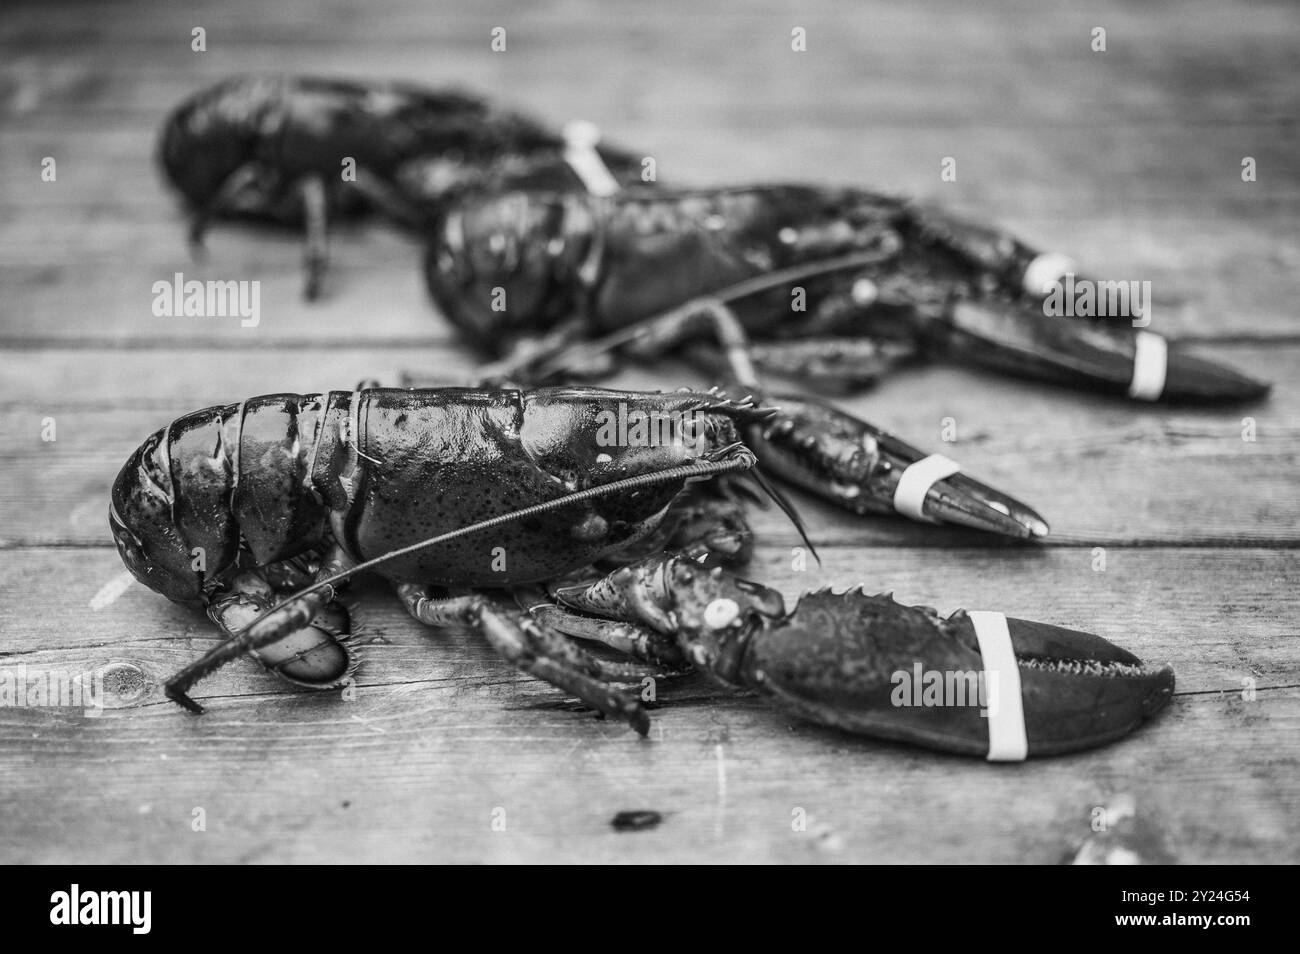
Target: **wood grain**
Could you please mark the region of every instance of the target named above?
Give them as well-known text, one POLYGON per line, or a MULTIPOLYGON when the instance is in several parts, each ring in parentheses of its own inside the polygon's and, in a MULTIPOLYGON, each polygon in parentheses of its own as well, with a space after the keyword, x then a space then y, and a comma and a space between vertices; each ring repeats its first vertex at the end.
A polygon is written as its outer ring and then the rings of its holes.
MULTIPOLYGON (((366 659, 353 701, 289 690, 248 663, 228 667, 202 686, 209 714, 194 719, 162 700, 156 687, 134 707, 90 718, 64 710, 0 710, 0 749, 42 755, 11 762, 0 799, 0 845, 11 860, 104 860, 163 856, 203 862, 249 860, 577 860, 932 861, 1060 861, 1088 837, 1091 808, 1128 792, 1180 861, 1296 860, 1297 794, 1291 784, 1300 756, 1300 690, 1295 625, 1300 564, 1292 551, 1128 550, 1113 553, 1106 573, 1094 573, 1085 554, 965 551, 832 549, 821 573, 793 574, 781 556, 767 552, 755 569, 793 596, 815 576, 844 586, 867 580, 909 602, 997 607, 1032 618, 1088 626, 1154 662, 1173 662, 1180 693, 1158 722, 1116 746, 1080 756, 999 768, 859 739, 793 721, 756 700, 695 681, 663 689, 649 740, 575 710, 560 693, 514 671, 472 634, 430 632, 411 622, 381 589, 370 584, 354 595, 366 659), (617 811, 659 810, 667 819, 656 832, 617 835, 608 823, 617 811), (790 830, 796 807, 814 819, 805 833, 790 830), (207 810, 208 831, 189 830, 195 807, 207 810), (1233 592, 1206 600, 1226 577, 1239 581, 1233 592), (491 830, 493 809, 505 808, 506 832, 491 830), (1252 702, 1241 698, 1246 678, 1257 688, 1252 702)), ((21 564, 0 566, 0 588, 24 594, 23 606, 0 603, 0 630, 7 634, 4 665, 79 671, 108 663, 131 663, 159 681, 215 638, 206 621, 135 586, 98 613, 86 609, 103 581, 121 573, 115 555, 105 550, 32 549, 21 564)))
MULTIPOLYGON (((1092 811, 1124 794, 1135 799, 1146 861, 1300 862, 1299 560, 1300 328, 1296 321, 1300 152, 1295 52, 1300 23, 1293 3, 1090 1, 837 5, 826 0, 762 0, 721 4, 496 0, 431 7, 423 0, 166 4, 5 3, 0 26, 0 665, 75 670, 127 662, 148 676, 141 699, 96 718, 68 709, 0 707, 0 859, 30 861, 1064 862, 1090 837, 1092 811), (1153 281, 1160 329, 1276 384, 1271 397, 1252 407, 1198 410, 1141 407, 936 362, 903 370, 845 408, 964 463, 967 470, 1041 508, 1055 529, 1045 546, 1021 547, 887 518, 860 520, 799 497, 824 562, 794 571, 791 527, 772 510, 753 516, 761 544, 749 572, 785 592, 860 583, 942 611, 982 607, 1092 630, 1177 673, 1179 693, 1158 720, 1119 744, 1079 756, 999 767, 820 730, 696 676, 663 688, 650 739, 642 741, 507 665, 474 633, 433 633, 410 622, 378 581, 360 581, 348 594, 366 657, 354 700, 290 690, 244 661, 201 685, 211 713, 194 719, 162 700, 157 683, 214 642, 207 620, 126 580, 106 529, 106 491, 125 457, 153 430, 185 411, 264 392, 342 388, 416 367, 462 380, 474 360, 426 299, 416 241, 378 224, 342 228, 333 237, 329 298, 315 307, 301 302, 298 236, 228 225, 213 230, 204 262, 190 260, 179 211, 151 162, 159 124, 181 98, 231 73, 272 69, 467 85, 556 122, 591 117, 611 139, 653 151, 665 184, 797 179, 860 184, 934 200, 1070 254, 1101 275, 1153 281), (151 286, 174 274, 262 281, 262 324, 155 319, 151 286), (609 824, 617 811, 660 811, 658 828, 621 834, 609 824), (508 27, 508 54, 487 48, 493 25, 508 27), (957 182, 939 182, 941 157, 958 158, 957 182), (792 27, 808 29, 808 53, 790 51, 792 27), (208 29, 208 52, 191 52, 190 29, 208 29), (39 181, 44 156, 58 159, 58 182, 39 181), (1242 157, 1258 160, 1257 182, 1241 181, 1242 157), (1089 49, 1094 27, 1107 29, 1107 52, 1089 49), (956 423, 956 445, 941 442, 945 417, 956 423)), ((683 367, 627 368, 612 385, 652 389, 705 383, 683 367)))

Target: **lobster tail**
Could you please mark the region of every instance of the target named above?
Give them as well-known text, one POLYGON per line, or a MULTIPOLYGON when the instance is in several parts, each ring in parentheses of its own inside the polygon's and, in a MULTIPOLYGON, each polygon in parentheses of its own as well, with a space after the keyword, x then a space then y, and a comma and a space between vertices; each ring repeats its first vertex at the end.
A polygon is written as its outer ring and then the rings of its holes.
POLYGON ((173 600, 189 602, 201 597, 206 583, 235 562, 239 536, 222 497, 229 498, 231 473, 223 436, 224 420, 235 408, 211 408, 185 416, 150 436, 128 460, 114 482, 110 511, 110 523, 118 549, 128 569, 140 582, 173 600), (197 443, 207 443, 206 466, 192 469, 197 443))
POLYGON ((255 566, 294 556, 322 543, 329 509, 311 489, 310 469, 317 455, 325 404, 319 396, 271 395, 239 404, 210 408, 181 417, 147 439, 126 462, 113 485, 109 522, 122 560, 138 580, 171 599, 185 602, 198 600, 238 564, 245 548, 255 566))

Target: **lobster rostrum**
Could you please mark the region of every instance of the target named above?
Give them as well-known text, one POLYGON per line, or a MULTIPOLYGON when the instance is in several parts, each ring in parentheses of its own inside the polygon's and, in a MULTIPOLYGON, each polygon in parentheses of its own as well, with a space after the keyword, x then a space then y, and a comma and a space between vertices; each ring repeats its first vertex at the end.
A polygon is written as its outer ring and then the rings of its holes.
MULTIPOLYGON (((229 638, 167 682, 167 696, 199 712, 187 693, 193 683, 229 660, 248 654, 300 686, 325 687, 346 683, 356 666, 347 615, 336 600, 337 588, 356 572, 373 571, 391 581, 408 612, 426 625, 472 627, 513 664, 645 734, 649 720, 636 692, 642 679, 696 667, 725 685, 744 687, 821 725, 963 753, 1015 758, 1087 748, 1127 734, 1169 700, 1173 671, 1152 668, 1098 636, 992 614, 956 614, 948 619, 857 590, 806 594, 788 611, 779 592, 731 572, 749 553, 738 481, 763 480, 757 467, 773 439, 788 439, 793 428, 827 426, 826 419, 782 418, 783 411, 709 392, 651 393, 567 388, 382 390, 272 395, 189 414, 152 435, 126 462, 113 488, 110 522, 120 554, 136 578, 171 599, 202 605, 229 638), (970 699, 904 699, 900 680, 922 671, 979 683, 970 699), (608 427, 633 417, 657 423, 636 439, 608 427)), ((926 491, 922 505, 941 517, 962 489, 939 479, 926 491)), ((889 480, 862 480, 859 495, 888 495, 889 480)), ((852 431, 842 420, 823 434, 802 435, 834 442, 852 431)), ((810 452, 805 467, 824 470, 829 457, 810 452)))
POLYGON ((588 124, 571 124, 564 135, 525 115, 506 110, 468 93, 395 83, 371 83, 310 77, 238 76, 196 93, 176 108, 164 123, 158 150, 161 167, 191 211, 190 242, 197 248, 209 223, 218 218, 254 219, 305 229, 306 296, 317 297, 327 262, 328 221, 370 211, 421 231, 432 227, 453 197, 477 189, 499 189, 508 184, 563 190, 590 188, 593 183, 582 178, 597 157, 606 190, 640 178, 640 160, 618 150, 595 144, 599 134, 588 124))
POLYGON ((569 377, 591 367, 594 353, 616 349, 647 358, 690 342, 685 354, 699 358, 713 331, 697 312, 729 310, 747 337, 750 358, 760 369, 834 390, 860 389, 899 362, 927 352, 1005 372, 1145 400, 1213 402, 1257 399, 1269 385, 1190 353, 1145 327, 1152 307, 1128 300, 1126 283, 1090 283, 1107 292, 1101 310, 1128 303, 1127 314, 1096 317, 1047 317, 1048 306, 1068 289, 1088 283, 1064 255, 1036 251, 1003 231, 954 218, 942 211, 860 189, 775 185, 682 191, 636 188, 605 196, 522 188, 464 196, 446 216, 430 242, 425 267, 428 288, 439 307, 470 341, 507 362, 514 379, 540 383, 544 367, 569 377), (604 342, 600 348, 573 345, 595 338, 604 342))

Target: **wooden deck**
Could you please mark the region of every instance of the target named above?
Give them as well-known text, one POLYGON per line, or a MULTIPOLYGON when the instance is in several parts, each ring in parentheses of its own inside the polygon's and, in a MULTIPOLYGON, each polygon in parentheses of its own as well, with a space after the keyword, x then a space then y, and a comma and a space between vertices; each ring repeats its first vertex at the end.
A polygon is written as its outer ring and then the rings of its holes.
MULTIPOLYGON (((232 665, 201 687, 211 712, 193 719, 149 689, 139 703, 92 720, 70 710, 0 708, 0 859, 7 861, 1066 861, 1090 838, 1094 809, 1131 799, 1137 814, 1120 827, 1146 861, 1300 861, 1300 492, 1300 327, 1295 318, 1300 250, 1300 16, 1291 2, 1004 2, 942 5, 748 2, 699 9, 692 3, 385 2, 154 4, 132 1, 5 4, 0 32, 0 664, 77 670, 124 661, 159 679, 213 643, 207 621, 122 578, 106 525, 108 486, 143 437, 182 412, 269 391, 339 389, 419 363, 452 376, 470 360, 426 300, 412 243, 378 225, 335 235, 331 299, 311 308, 298 300, 300 247, 292 236, 222 226, 202 265, 188 258, 180 215, 151 163, 154 136, 167 109, 195 88, 242 70, 324 72, 470 85, 556 120, 593 118, 614 139, 654 151, 663 182, 804 178, 875 185, 1000 221, 1041 246, 1062 249, 1102 273, 1152 280, 1157 294, 1183 301, 1157 313, 1155 326, 1276 383, 1272 397, 1256 407, 1203 411, 1141 407, 935 364, 904 372, 846 407, 965 464, 966 469, 1038 506, 1055 529, 1047 545, 1021 549, 887 519, 858 521, 811 502, 804 505, 825 564, 801 574, 790 569, 791 529, 772 513, 756 517, 764 542, 753 573, 787 590, 861 583, 946 612, 965 605, 1091 629, 1178 671, 1178 696, 1159 719, 1123 743, 1082 756, 1000 767, 824 732, 696 680, 665 693, 649 740, 580 712, 559 693, 509 668, 480 639, 421 631, 375 583, 353 592, 367 648, 355 701, 289 691, 249 663, 232 665), (261 280, 263 322, 152 317, 152 283, 180 271, 188 277, 261 280), (612 818, 630 809, 660 812, 657 828, 618 832, 612 818), (941 157, 958 158, 958 181, 939 182, 941 157), (489 51, 491 27, 507 27, 507 53, 489 51), (958 444, 940 444, 943 418, 956 418, 958 444), (808 52, 790 52, 793 27, 808 29, 808 52), (207 29, 207 53, 190 51, 192 27, 207 29), (1242 157, 1256 157, 1258 182, 1241 181, 1242 157), (1090 50, 1092 27, 1107 29, 1107 52, 1090 50), (45 156, 57 160, 57 182, 40 181, 45 156)), ((628 371, 615 386, 700 384, 675 368, 628 371)))

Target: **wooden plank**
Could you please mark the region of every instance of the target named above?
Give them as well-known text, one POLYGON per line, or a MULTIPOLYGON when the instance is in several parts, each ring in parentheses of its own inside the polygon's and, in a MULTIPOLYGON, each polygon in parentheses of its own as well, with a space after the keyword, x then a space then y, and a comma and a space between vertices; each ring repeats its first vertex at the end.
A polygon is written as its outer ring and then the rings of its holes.
MULTIPOLYGON (((1300 164, 1294 158, 1300 134, 1291 124, 1250 122, 1203 127, 1189 125, 1060 129, 987 127, 968 129, 914 123, 866 124, 848 131, 798 122, 778 128, 757 128, 734 116, 728 122, 697 125, 679 116, 668 122, 609 125, 597 115, 609 138, 654 157, 659 180, 666 185, 805 180, 816 166, 819 180, 929 198, 990 218, 1063 219, 1086 222, 1128 214, 1212 218, 1266 215, 1294 209, 1300 201, 1300 164), (1246 154, 1256 159, 1258 181, 1243 183, 1241 161, 1246 154), (943 157, 956 159, 956 181, 940 179, 943 157)), ((3 192, 11 226, 87 224, 111 213, 116 225, 161 228, 177 218, 172 195, 155 163, 156 140, 166 116, 159 115, 70 131, 56 120, 10 130, 0 148, 0 165, 11 173, 3 192), (57 159, 58 181, 44 183, 40 177, 45 156, 57 159)), ((552 107, 546 114, 557 128, 575 114, 552 107)), ((38 235, 42 244, 62 244, 61 231, 38 235)))
MULTIPOLYGON (((952 758, 821 730, 699 681, 663 690, 650 741, 575 712, 559 693, 514 672, 471 634, 429 634, 408 621, 372 586, 355 593, 367 654, 354 702, 328 694, 287 693, 249 664, 232 665, 204 684, 211 710, 201 720, 186 716, 151 693, 142 704, 92 719, 68 710, 0 709, 0 750, 8 767, 0 787, 0 849, 10 861, 484 860, 969 861, 1062 861, 1088 836, 1092 809, 1126 792, 1173 859, 1186 862, 1296 861, 1300 708, 1293 629, 1300 571, 1294 552, 1122 551, 1102 574, 1068 552, 1051 552, 1028 574, 1018 553, 954 552, 939 562, 931 551, 854 552, 828 552, 824 578, 845 585, 866 576, 908 601, 995 606, 1062 623, 1087 623, 1145 657, 1175 664, 1180 694, 1158 720, 1121 744, 1087 754, 1010 767, 952 758), (620 836, 609 825, 616 811, 659 810, 666 821, 652 832, 620 836), (792 813, 801 807, 810 818, 806 833, 792 832, 792 813), (205 809, 207 832, 190 831, 195 807, 205 809), (1229 600, 1215 598, 1224 579, 1240 581, 1229 600), (506 832, 490 829, 496 808, 505 808, 506 832), (1253 702, 1240 697, 1245 677, 1259 686, 1253 702)), ((101 583, 120 571, 107 550, 29 550, 0 566, 4 592, 23 592, 24 602, 0 601, 7 665, 78 669, 114 661, 134 663, 157 679, 210 643, 205 621, 136 586, 98 613, 86 609, 101 583)), ((777 554, 767 553, 760 574, 790 591, 807 585, 777 554)))
MULTIPOLYGON (((115 661, 137 663, 153 682, 141 704, 91 719, 67 710, 0 709, 0 855, 10 861, 1065 861, 1079 849, 1096 807, 1130 794, 1149 832, 1144 859, 1201 862, 1300 861, 1300 678, 1296 661, 1298 348, 1292 310, 1300 181, 1294 53, 1300 22, 1287 0, 1255 4, 1002 0, 998 4, 876 5, 850 15, 826 0, 611 5, 574 0, 557 9, 507 3, 431 13, 424 0, 391 0, 362 9, 347 1, 165 5, 148 13, 77 1, 0 10, 0 309, 0 458, 8 478, 0 489, 0 663, 74 669, 115 661), (219 228, 203 266, 188 260, 178 211, 150 164, 157 123, 180 97, 227 74, 267 67, 465 83, 552 119, 592 116, 612 139, 654 146, 664 182, 802 178, 870 184, 936 200, 1073 255, 1099 275, 1153 280, 1157 296, 1189 300, 1157 317, 1162 331, 1235 341, 1210 352, 1279 383, 1274 397, 1254 407, 1198 411, 1145 408, 937 365, 907 370, 847 406, 1040 506, 1056 528, 1049 546, 1017 547, 887 519, 864 521, 803 501, 824 565, 791 570, 791 528, 772 511, 755 517, 761 545, 751 572, 788 594, 826 582, 895 591, 906 602, 990 608, 1093 630, 1178 671, 1179 695, 1159 720, 1121 744, 1078 757, 996 767, 822 731, 697 678, 663 689, 650 741, 589 717, 561 694, 512 670, 471 633, 430 634, 411 623, 373 580, 350 591, 366 656, 355 701, 291 691, 242 662, 203 685, 212 713, 194 720, 161 701, 156 682, 213 643, 206 620, 133 584, 96 610, 124 571, 105 534, 106 489, 125 456, 156 426, 196 406, 274 390, 343 387, 420 362, 460 375, 471 360, 425 300, 415 243, 380 227, 344 231, 334 239, 336 290, 319 308, 298 302, 300 246, 292 235, 219 228), (152 283, 175 273, 263 280, 263 325, 162 323, 149 313, 152 283), (619 835, 608 822, 629 808, 663 812, 657 830, 619 835), (59 157, 59 184, 48 189, 34 176, 43 155, 59 157), (936 156, 958 157, 959 182, 939 184, 936 156), (491 54, 486 30, 506 23, 511 52, 491 54), (210 52, 190 52, 189 29, 209 27, 210 52), (794 24, 809 29, 808 54, 788 50, 794 24), (1241 156, 1259 159, 1259 182, 1240 182, 1241 156), (1087 49, 1095 25, 1109 31, 1105 55, 1087 49), (958 447, 939 440, 945 416, 956 419, 958 447), (53 416, 59 440, 41 442, 42 419, 53 416), (1255 418, 1258 440, 1242 441, 1242 417, 1255 418), (208 830, 193 832, 194 808, 204 808, 208 830)), ((614 384, 642 388, 699 381, 677 368, 629 369, 614 384)))
MULTIPOLYGON (((1040 4, 972 8, 946 3, 923 20, 904 8, 879 7, 849 18, 832 3, 701 9, 689 4, 644 9, 586 4, 572 8, 583 24, 527 8, 463 11, 457 16, 432 17, 424 7, 389 10, 361 27, 352 8, 336 8, 334 16, 215 8, 184 8, 137 23, 94 16, 75 6, 51 18, 11 15, 0 34, 39 62, 77 48, 97 54, 81 68, 96 76, 114 67, 151 80, 147 87, 84 81, 45 82, 55 103, 75 110, 89 93, 92 106, 129 104, 156 108, 167 77, 179 74, 211 76, 264 67, 270 55, 283 71, 320 70, 323 50, 338 68, 364 75, 383 73, 511 85, 540 100, 558 92, 595 99, 616 92, 633 95, 644 112, 667 111, 686 101, 723 113, 737 108, 733 88, 749 91, 753 111, 820 112, 826 123, 842 123, 865 106, 877 113, 930 115, 943 120, 968 121, 971 102, 1012 102, 1022 114, 1062 118, 1060 90, 1073 91, 1068 120, 1180 114, 1233 119, 1241 97, 1266 97, 1281 108, 1293 91, 1277 81, 1291 62, 1297 23, 1284 3, 1227 9, 1203 2, 1157 17, 1105 2, 1046 8, 1040 4), (616 73, 631 49, 638 55, 638 75, 612 84, 592 84, 591 76, 616 73), (487 31, 504 22, 513 38, 505 56, 490 53, 487 31), (194 55, 189 48, 189 30, 201 19, 210 31, 209 52, 194 55), (796 24, 809 30, 809 53, 791 53, 790 30, 796 24), (1091 52, 1091 29, 1103 23, 1109 31, 1107 53, 1091 52), (706 84, 696 82, 701 62, 722 81, 706 84)), ((17 100, 30 108, 34 95, 19 85, 17 100)), ((1292 114, 1279 107, 1273 117, 1286 119, 1292 114)))
MULTIPOLYGON (((1048 544, 1076 546, 1184 541, 1293 547, 1300 536, 1300 504, 1294 490, 1299 458, 1300 399, 1289 386, 1258 407, 1207 410, 1169 409, 1136 404, 939 365, 903 370, 875 391, 840 403, 846 409, 928 449, 942 448, 976 476, 1037 506, 1054 528, 1048 544), (946 419, 952 418, 958 440, 950 447, 941 440, 946 419), (1255 421, 1256 441, 1243 441, 1243 417, 1255 421)), ((397 368, 419 363, 419 350, 339 349, 287 351, 45 351, 0 353, 0 377, 8 383, 7 406, 0 418, 0 453, 10 478, 0 485, 0 500, 9 516, 0 536, 5 545, 108 542, 104 515, 110 483, 129 454, 148 435, 181 413, 262 393, 348 389, 367 376, 393 382, 397 368), (57 441, 42 442, 43 421, 54 416, 57 441)), ((891 517, 858 519, 799 495, 816 541, 872 546, 998 543, 977 534, 944 532, 891 517)), ((1221 348, 1215 353, 1280 384, 1294 380, 1300 346, 1221 348)), ((617 387, 651 390, 706 383, 694 374, 632 369, 610 383, 617 387)), ((786 546, 798 543, 789 524, 776 511, 755 512, 753 523, 761 538, 786 546)), ((455 352, 430 351, 428 362, 453 381, 468 362, 455 352)))
MULTIPOLYGON (((795 570, 788 550, 764 545, 744 573, 782 591, 792 607, 800 593, 828 585, 840 590, 861 584, 870 592, 890 592, 907 605, 931 605, 945 615, 961 608, 1002 610, 1009 614, 1097 632, 1154 664, 1171 663, 1178 673, 1180 695, 1240 690, 1244 679, 1253 678, 1259 688, 1282 689, 1300 681, 1293 613, 1300 605, 1300 558, 1294 550, 1113 547, 1100 571, 1090 553, 1067 549, 1041 551, 972 547, 947 549, 826 547, 820 566, 809 559, 805 569, 795 570), (1238 582, 1230 593, 1218 593, 1214 582, 1230 575, 1238 582)), ((89 609, 102 588, 125 571, 111 548, 27 547, 10 555, 0 571, 5 591, 23 594, 23 606, 7 600, 0 613, 6 657, 36 665, 100 665, 121 657, 160 679, 218 639, 208 619, 133 582, 107 608, 89 609)), ((429 631, 410 620, 380 581, 367 581, 348 592, 366 648, 362 685, 388 688, 408 682, 446 682, 452 673, 492 669, 496 657, 485 641, 470 635, 429 646, 429 631), (448 654, 466 657, 448 664, 448 654)), ((226 669, 204 684, 206 693, 222 698, 294 693, 250 664, 226 669)), ((548 697, 558 693, 519 673, 512 681, 548 697)), ((689 686, 691 694, 708 686, 689 686)))
POLYGON ((1235 704, 1194 698, 1167 715, 1160 728, 1098 753, 1009 768, 912 752, 788 724, 753 701, 683 710, 665 718, 664 736, 645 743, 567 712, 460 709, 453 717, 365 696, 345 716, 236 703, 198 727, 171 709, 124 725, 121 719, 10 722, 20 758, 9 761, 0 849, 11 862, 79 863, 416 862, 674 863, 691 862, 1059 863, 1072 858, 1088 837, 1092 813, 1120 794, 1130 795, 1161 847, 1157 857, 1192 863, 1296 862, 1296 793, 1277 786, 1296 766, 1289 744, 1300 722, 1300 704, 1289 694, 1261 693, 1246 715, 1225 715, 1235 704), (617 811, 658 810, 666 820, 654 831, 620 835, 610 824, 617 811), (197 809, 203 809, 205 831, 192 831, 197 809), (792 831, 795 813, 805 816, 807 831, 792 831), (504 818, 506 831, 492 831, 493 818, 504 818))

